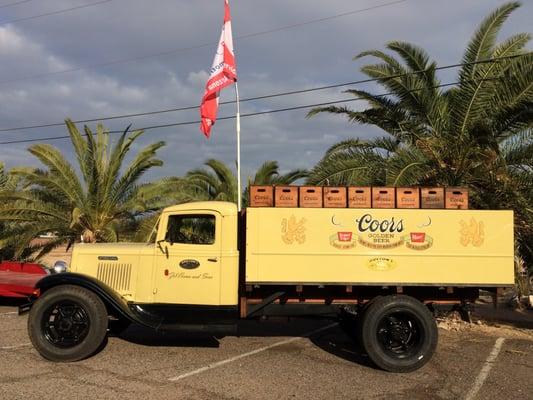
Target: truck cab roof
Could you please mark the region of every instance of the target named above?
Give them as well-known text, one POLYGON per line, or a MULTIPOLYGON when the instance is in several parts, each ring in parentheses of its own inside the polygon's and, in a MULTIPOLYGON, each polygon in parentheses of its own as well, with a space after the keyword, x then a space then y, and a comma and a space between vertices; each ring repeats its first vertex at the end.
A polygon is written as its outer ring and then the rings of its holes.
POLYGON ((171 212, 190 211, 199 210, 203 210, 216 211, 224 216, 228 216, 237 215, 237 206, 233 203, 229 202, 217 201, 204 201, 200 202, 195 202, 185 203, 168 207, 164 209, 164 213, 171 212))

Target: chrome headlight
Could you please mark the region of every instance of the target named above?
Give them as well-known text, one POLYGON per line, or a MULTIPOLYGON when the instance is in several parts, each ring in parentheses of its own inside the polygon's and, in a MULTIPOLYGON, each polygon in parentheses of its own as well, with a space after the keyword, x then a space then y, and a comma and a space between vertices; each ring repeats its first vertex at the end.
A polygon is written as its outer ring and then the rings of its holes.
POLYGON ((61 261, 61 260, 55 262, 52 271, 53 269, 53 273, 63 273, 68 271, 68 265, 65 261, 61 261))

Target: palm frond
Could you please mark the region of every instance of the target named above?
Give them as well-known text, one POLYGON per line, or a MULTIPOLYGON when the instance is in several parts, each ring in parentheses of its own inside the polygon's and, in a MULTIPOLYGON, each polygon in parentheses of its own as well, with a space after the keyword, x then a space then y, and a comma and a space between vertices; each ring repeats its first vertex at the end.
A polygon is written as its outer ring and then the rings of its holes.
POLYGON ((261 185, 262 184, 268 184, 271 182, 279 175, 278 170, 279 166, 277 161, 266 161, 258 168, 253 179, 253 183, 261 185))
POLYGON ((461 70, 460 77, 462 81, 477 77, 476 73, 479 68, 480 64, 470 64, 478 61, 492 58, 494 50, 496 38, 504 22, 513 11, 520 7, 520 3, 516 1, 512 1, 505 4, 497 9, 486 17, 482 22, 469 43, 462 60, 465 65, 461 70))

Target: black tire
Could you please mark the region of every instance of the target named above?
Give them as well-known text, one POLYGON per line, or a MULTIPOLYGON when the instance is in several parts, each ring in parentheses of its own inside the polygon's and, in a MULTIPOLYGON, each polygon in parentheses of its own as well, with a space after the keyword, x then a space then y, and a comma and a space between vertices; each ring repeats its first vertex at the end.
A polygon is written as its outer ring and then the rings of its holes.
POLYGON ((382 369, 392 372, 409 372, 419 369, 430 360, 435 351, 438 340, 438 331, 435 320, 429 310, 419 301, 411 297, 403 295, 381 297, 372 302, 366 310, 361 321, 361 339, 363 348, 375 365, 382 369))
POLYGON ((363 305, 358 308, 355 314, 349 313, 347 312, 341 313, 340 320, 340 326, 348 336, 352 339, 359 349, 363 349, 362 336, 362 322, 363 316, 371 304, 383 296, 376 296, 363 305))
POLYGON ((363 305, 358 315, 356 322, 354 334, 354 339, 359 349, 364 349, 364 345, 362 337, 363 335, 363 328, 362 330, 364 316, 372 304, 384 296, 376 296, 363 305))
POLYGON ((38 352, 46 359, 56 362, 70 362, 84 359, 95 353, 103 343, 107 333, 108 315, 105 305, 95 293, 82 287, 70 285, 62 285, 53 288, 44 293, 35 303, 30 312, 28 320, 28 331, 31 342, 38 352))

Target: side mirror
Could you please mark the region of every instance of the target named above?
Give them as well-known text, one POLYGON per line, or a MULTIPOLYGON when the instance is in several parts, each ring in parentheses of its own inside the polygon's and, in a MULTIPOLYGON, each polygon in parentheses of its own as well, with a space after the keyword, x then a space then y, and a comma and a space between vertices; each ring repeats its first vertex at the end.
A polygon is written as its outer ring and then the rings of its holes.
POLYGON ((164 242, 166 242, 166 239, 162 239, 156 242, 156 243, 161 252, 167 256, 167 259, 169 255, 167 246, 163 247, 162 244, 164 242))

